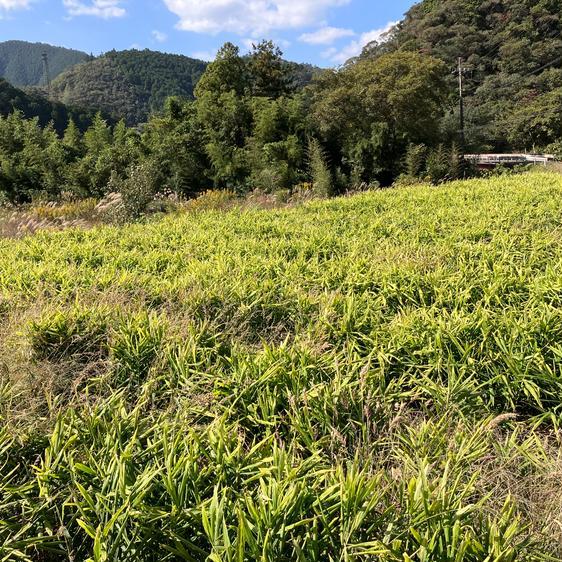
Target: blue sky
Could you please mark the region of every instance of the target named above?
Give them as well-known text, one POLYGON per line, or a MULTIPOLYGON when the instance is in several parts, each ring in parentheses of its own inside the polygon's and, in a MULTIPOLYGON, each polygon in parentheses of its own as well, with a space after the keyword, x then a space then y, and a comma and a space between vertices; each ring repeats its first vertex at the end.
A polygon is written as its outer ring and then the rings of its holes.
POLYGON ((0 0, 0 41, 15 39, 44 42, 74 48, 95 54, 113 49, 145 48, 183 54, 199 58, 212 59, 218 47, 226 41, 235 42, 246 53, 250 44, 263 38, 273 39, 280 45, 287 59, 325 66, 336 66, 359 52, 362 45, 378 37, 392 23, 400 19, 415 0, 0 0))

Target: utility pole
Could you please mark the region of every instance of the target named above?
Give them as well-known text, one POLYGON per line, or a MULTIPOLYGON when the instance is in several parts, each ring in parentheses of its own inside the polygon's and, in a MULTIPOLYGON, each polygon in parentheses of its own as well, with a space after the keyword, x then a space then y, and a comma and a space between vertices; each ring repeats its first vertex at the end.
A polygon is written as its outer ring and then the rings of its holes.
POLYGON ((43 66, 44 68, 45 80, 48 94, 50 94, 51 84, 50 73, 49 66, 48 55, 45 51, 42 55, 43 66))
POLYGON ((460 56, 458 59, 458 69, 459 91, 459 99, 460 121, 460 151, 462 156, 464 156, 465 150, 465 130, 464 107, 464 95, 463 78, 463 74, 466 69, 463 66, 463 61, 460 56))

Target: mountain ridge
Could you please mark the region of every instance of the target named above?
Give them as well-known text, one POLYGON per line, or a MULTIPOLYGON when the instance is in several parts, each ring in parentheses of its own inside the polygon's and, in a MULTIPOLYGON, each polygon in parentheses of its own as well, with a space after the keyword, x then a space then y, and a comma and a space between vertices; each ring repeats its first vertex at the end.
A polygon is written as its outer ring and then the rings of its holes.
POLYGON ((124 118, 128 125, 134 125, 146 121, 150 114, 161 109, 166 98, 173 96, 192 98, 195 85, 207 66, 206 62, 181 55, 177 55, 146 50, 138 50, 110 51, 91 60, 83 62, 68 69, 53 81, 49 94, 52 100, 80 107, 99 110, 117 119, 124 118))
POLYGON ((0 76, 16 87, 46 86, 46 79, 42 57, 43 53, 47 54, 48 58, 51 81, 67 69, 81 62, 88 60, 91 56, 81 51, 39 42, 31 42, 16 40, 0 41, 0 76))

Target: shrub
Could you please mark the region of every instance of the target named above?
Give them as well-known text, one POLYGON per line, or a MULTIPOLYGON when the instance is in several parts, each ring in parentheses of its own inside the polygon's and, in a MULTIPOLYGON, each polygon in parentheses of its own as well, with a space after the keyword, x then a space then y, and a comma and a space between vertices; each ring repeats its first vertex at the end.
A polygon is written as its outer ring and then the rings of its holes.
POLYGON ((409 144, 404 160, 405 168, 405 174, 411 178, 415 178, 417 179, 421 178, 425 170, 428 153, 428 149, 426 145, 422 144, 409 144))
POLYGON ((148 205, 152 202, 157 191, 157 174, 155 164, 150 161, 146 161, 139 164, 133 165, 128 172, 128 176, 124 179, 113 173, 108 185, 108 191, 111 193, 118 193, 121 197, 121 201, 119 207, 113 210, 116 220, 135 220, 139 218, 146 212, 148 205))
POLYGON ((94 214, 97 203, 95 199, 90 198, 82 200, 62 203, 63 204, 51 203, 31 206, 28 214, 41 220, 59 221, 78 219, 82 219, 91 218, 94 214))
POLYGON ((223 210, 226 210, 234 207, 239 200, 239 198, 235 192, 227 190, 208 190, 198 196, 197 198, 186 201, 182 206, 184 210, 189 211, 223 210))
POLYGON ((427 160, 427 173, 431 181, 436 184, 441 183, 450 179, 451 179, 451 152, 443 145, 439 145, 437 148, 430 151, 427 160))
POLYGON ((254 175, 253 183, 256 188, 266 192, 271 193, 285 187, 284 175, 284 171, 279 169, 279 167, 265 167, 255 174, 254 175))

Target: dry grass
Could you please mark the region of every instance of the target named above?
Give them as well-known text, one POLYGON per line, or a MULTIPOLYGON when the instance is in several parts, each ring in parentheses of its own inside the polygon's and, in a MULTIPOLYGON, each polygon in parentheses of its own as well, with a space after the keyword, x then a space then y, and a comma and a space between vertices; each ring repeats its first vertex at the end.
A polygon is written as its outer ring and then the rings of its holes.
MULTIPOLYGON (((72 228, 87 229, 102 224, 126 224, 129 219, 124 213, 121 197, 118 193, 110 193, 101 200, 90 199, 61 202, 41 202, 19 207, 0 207, 0 238, 18 238, 42 231, 57 231, 72 228)), ((242 197, 231 191, 209 190, 192 199, 184 200, 173 194, 157 194, 147 210, 145 217, 149 217, 163 213, 195 213, 209 211, 231 211, 235 209, 251 210, 255 209, 270 210, 291 207, 317 199, 310 186, 305 184, 291 193, 287 190, 274 193, 268 193, 256 190, 242 197)))
POLYGON ((82 202, 59 204, 41 204, 18 208, 8 208, 0 209, 0 238, 18 238, 42 231, 56 231, 71 228, 77 228, 81 229, 90 228, 100 222, 95 210, 95 201, 91 200, 81 201, 82 202))

